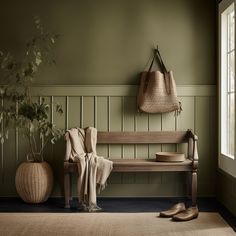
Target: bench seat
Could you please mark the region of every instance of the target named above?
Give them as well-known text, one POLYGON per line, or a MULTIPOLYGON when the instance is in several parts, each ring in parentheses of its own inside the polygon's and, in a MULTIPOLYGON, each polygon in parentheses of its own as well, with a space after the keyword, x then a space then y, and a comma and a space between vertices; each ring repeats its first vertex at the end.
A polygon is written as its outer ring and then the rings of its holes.
MULTIPOLYGON (((112 161, 113 161, 113 172, 152 172, 173 171, 191 171, 192 169, 192 161, 188 159, 182 162, 158 162, 154 159, 108 159, 112 161)), ((65 162, 64 164, 64 168, 65 172, 77 172, 77 163, 65 162)))

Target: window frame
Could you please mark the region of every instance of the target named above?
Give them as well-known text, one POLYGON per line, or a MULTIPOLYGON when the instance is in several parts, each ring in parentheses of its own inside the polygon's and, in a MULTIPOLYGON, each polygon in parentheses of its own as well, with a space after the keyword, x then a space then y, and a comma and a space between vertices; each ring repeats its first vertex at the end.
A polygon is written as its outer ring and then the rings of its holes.
MULTIPOLYGON (((226 88, 222 88, 221 85, 222 85, 222 81, 221 77, 222 67, 226 65, 227 55, 222 56, 222 50, 227 51, 228 54, 227 45, 227 41, 228 37, 225 37, 225 33, 223 36, 222 29, 222 18, 221 14, 228 8, 233 4, 234 4, 234 11, 235 13, 235 8, 236 4, 235 4, 234 0, 224 0, 219 3, 218 15, 219 29, 219 37, 218 35, 219 43, 218 47, 219 49, 219 78, 218 82, 219 96, 219 116, 218 114, 219 120, 219 140, 218 161, 218 167, 221 169, 234 177, 236 177, 236 158, 235 151, 236 147, 235 142, 236 138, 236 131, 234 134, 234 158, 233 158, 222 153, 222 149, 221 136, 223 135, 221 131, 222 131, 222 116, 221 117, 222 111, 227 113, 227 106, 223 106, 221 105, 222 101, 222 90, 226 91, 228 94, 228 90, 227 88, 228 84, 226 82, 225 84, 226 88)), ((227 27, 224 26, 223 28, 226 32, 226 36, 227 34, 227 27)), ((236 120, 236 114, 234 118, 234 123, 236 120)), ((234 85, 234 91, 236 91, 235 89, 236 83, 234 85)), ((235 103, 236 97, 235 95, 234 99, 234 103, 235 103)), ((226 70, 226 67, 222 69, 226 70)), ((235 33, 235 28, 234 30, 234 35, 235 33)), ((235 57, 235 52, 234 54, 234 59, 235 57)), ((228 123, 224 124, 223 125, 228 125, 226 124, 228 123)), ((235 106, 235 110, 236 112, 236 108, 235 106)), ((234 39, 235 40, 235 36, 234 39)))

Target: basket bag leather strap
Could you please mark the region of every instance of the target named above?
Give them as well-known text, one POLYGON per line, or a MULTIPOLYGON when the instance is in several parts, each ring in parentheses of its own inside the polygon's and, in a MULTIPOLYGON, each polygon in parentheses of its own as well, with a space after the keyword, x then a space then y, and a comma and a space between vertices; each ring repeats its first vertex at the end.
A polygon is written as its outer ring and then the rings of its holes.
POLYGON ((154 54, 150 65, 147 73, 145 81, 144 88, 143 92, 145 93, 147 89, 150 78, 150 73, 152 69, 155 58, 156 59, 160 66, 161 72, 163 73, 165 81, 167 93, 169 94, 170 93, 169 84, 169 75, 165 65, 163 61, 159 51, 157 46, 157 48, 154 49, 154 54))

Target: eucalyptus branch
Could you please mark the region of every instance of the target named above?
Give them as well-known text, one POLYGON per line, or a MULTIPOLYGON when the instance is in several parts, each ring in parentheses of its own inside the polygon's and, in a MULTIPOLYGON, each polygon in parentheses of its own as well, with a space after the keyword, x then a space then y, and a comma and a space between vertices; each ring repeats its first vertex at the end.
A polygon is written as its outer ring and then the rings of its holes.
MULTIPOLYGON (((24 132, 24 135, 28 140, 32 157, 36 161, 40 161, 38 154, 42 157, 43 152, 50 139, 53 144, 62 134, 62 132, 55 128, 53 124, 48 121, 48 116, 50 104, 45 103, 44 99, 40 102, 34 102, 30 93, 30 87, 33 85, 34 79, 42 64, 46 64, 51 65, 55 64, 55 60, 53 58, 53 52, 52 50, 58 35, 51 34, 45 31, 39 17, 35 17, 35 24, 37 32, 26 44, 25 53, 20 61, 10 53, 4 53, 0 51, 0 69, 1 79, 4 85, 5 86, 0 86, 0 141, 3 142, 5 137, 7 140, 8 133, 8 129, 13 123, 18 128, 22 128, 24 132), (40 144, 37 139, 38 131, 40 134, 40 144), (12 109, 12 103, 16 104, 12 109), (4 107, 2 102, 4 99, 4 107)), ((62 115, 63 111, 61 105, 56 104, 56 112, 62 115)))

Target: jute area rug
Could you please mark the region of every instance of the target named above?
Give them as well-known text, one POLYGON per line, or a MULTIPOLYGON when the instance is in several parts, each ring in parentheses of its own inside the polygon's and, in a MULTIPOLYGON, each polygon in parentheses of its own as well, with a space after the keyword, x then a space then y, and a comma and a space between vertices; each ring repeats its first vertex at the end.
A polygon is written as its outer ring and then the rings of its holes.
POLYGON ((45 235, 43 236, 66 235, 71 236, 75 235, 88 236, 140 236, 138 235, 157 236, 225 236, 236 235, 233 230, 223 219, 218 213, 200 213, 199 218, 188 222, 174 222, 169 219, 161 218, 157 217, 158 213, 0 213, 0 235, 34 236, 45 235))

